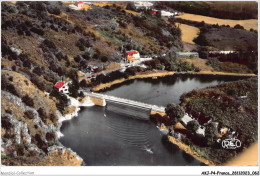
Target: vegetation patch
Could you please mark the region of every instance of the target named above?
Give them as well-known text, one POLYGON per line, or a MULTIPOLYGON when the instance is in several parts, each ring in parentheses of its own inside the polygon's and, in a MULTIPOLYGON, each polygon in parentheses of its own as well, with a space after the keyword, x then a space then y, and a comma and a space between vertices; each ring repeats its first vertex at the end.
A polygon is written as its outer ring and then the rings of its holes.
POLYGON ((231 82, 200 90, 195 90, 181 96, 181 104, 190 115, 200 123, 206 127, 205 134, 205 138, 198 144, 194 143, 193 138, 189 135, 186 134, 186 136, 183 140, 184 143, 191 146, 191 149, 195 151, 204 157, 219 164, 222 164, 242 151, 243 149, 248 147, 257 140, 257 131, 258 127, 257 108, 258 101, 256 96, 257 92, 257 78, 252 78, 239 81, 231 82), (217 143, 218 139, 222 140, 231 138, 232 137, 240 140, 242 145, 241 147, 231 151, 221 147, 221 143, 217 143), (223 135, 218 137, 219 130, 224 127, 230 129, 223 135), (216 121, 218 125, 213 125, 216 121), (211 120, 211 123, 207 123, 211 120))

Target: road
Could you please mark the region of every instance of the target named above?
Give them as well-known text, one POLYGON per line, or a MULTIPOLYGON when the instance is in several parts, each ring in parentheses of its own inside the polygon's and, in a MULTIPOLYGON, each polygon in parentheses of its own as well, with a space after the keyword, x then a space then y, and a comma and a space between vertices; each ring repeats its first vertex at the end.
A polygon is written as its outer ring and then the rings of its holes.
POLYGON ((150 60, 152 60, 152 58, 150 57, 148 58, 140 58, 140 60, 139 61, 135 61, 130 63, 124 63, 120 65, 122 66, 114 69, 104 70, 100 72, 91 74, 86 76, 81 77, 79 78, 79 82, 83 80, 84 79, 90 79, 95 77, 101 74, 104 74, 105 75, 114 71, 120 70, 124 71, 126 68, 134 66, 139 66, 143 63, 142 62, 150 60))

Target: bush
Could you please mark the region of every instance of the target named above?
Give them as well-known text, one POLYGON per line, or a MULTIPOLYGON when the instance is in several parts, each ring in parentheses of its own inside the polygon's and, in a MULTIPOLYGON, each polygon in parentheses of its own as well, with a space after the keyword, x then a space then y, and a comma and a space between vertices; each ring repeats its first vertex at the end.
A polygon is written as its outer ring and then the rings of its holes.
POLYGON ((6 88, 6 92, 7 91, 19 97, 19 95, 15 88, 12 84, 8 84, 6 88))
POLYGON ((81 57, 80 56, 76 56, 74 59, 75 62, 79 63, 81 59, 81 57))
POLYGON ((46 153, 48 152, 47 147, 47 145, 44 141, 44 139, 43 141, 40 134, 35 134, 35 136, 33 138, 33 142, 37 144, 36 145, 46 153))
POLYGON ((108 61, 108 57, 106 56, 102 56, 101 59, 102 62, 107 62, 108 61))
POLYGON ((214 70, 219 71, 220 69, 220 61, 216 58, 209 58, 207 64, 211 65, 211 66, 214 70))
MULTIPOLYGON (((85 88, 87 87, 87 83, 86 80, 82 80, 80 83, 80 87, 85 88)), ((98 76, 99 76, 99 75, 98 74, 98 76)))
POLYGON ((26 94, 22 99, 22 101, 28 106, 34 107, 32 106, 34 106, 34 102, 32 98, 31 98, 26 94))
POLYGON ((60 15, 61 12, 59 8, 55 7, 56 8, 50 7, 46 10, 50 13, 56 15, 60 15))
POLYGON ((33 32, 37 34, 42 36, 43 34, 44 36, 44 31, 41 29, 34 27, 32 27, 31 30, 31 32, 33 32))
POLYGON ((2 116, 1 119, 1 124, 3 128, 8 130, 12 127, 14 126, 10 123, 10 122, 8 118, 4 116, 2 116))
POLYGON ((47 132, 46 134, 46 138, 48 141, 53 140, 57 137, 56 136, 55 132, 47 132))
POLYGON ((134 76, 136 74, 137 70, 135 67, 130 67, 126 69, 125 72, 127 75, 134 76))
POLYGON ((236 29, 244 29, 244 27, 238 24, 237 24, 233 27, 236 29))
POLYGON ((22 145, 16 145, 16 149, 18 157, 19 156, 23 156, 24 154, 24 146, 22 145))
POLYGON ((31 82, 41 90, 44 91, 45 89, 45 84, 44 84, 42 79, 41 81, 41 78, 37 76, 35 76, 33 75, 30 80, 31 80, 31 82))
POLYGON ((24 113, 24 117, 30 119, 34 119, 34 116, 32 111, 25 111, 24 113))
POLYGON ((45 39, 40 45, 40 49, 41 47, 44 51, 45 52, 49 50, 47 49, 57 49, 54 43, 47 39, 45 39))

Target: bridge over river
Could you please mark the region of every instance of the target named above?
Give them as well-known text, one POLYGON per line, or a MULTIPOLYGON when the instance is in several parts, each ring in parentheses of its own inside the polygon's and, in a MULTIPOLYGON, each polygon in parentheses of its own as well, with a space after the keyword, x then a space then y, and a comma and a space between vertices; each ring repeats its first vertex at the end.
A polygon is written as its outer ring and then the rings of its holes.
POLYGON ((109 110, 118 112, 131 115, 131 116, 144 120, 149 120, 149 116, 151 112, 152 111, 165 113, 165 108, 166 107, 149 104, 144 103, 127 99, 117 97, 109 95, 99 93, 89 92, 84 92, 85 96, 101 99, 103 100, 103 106, 104 104, 107 108, 109 110))

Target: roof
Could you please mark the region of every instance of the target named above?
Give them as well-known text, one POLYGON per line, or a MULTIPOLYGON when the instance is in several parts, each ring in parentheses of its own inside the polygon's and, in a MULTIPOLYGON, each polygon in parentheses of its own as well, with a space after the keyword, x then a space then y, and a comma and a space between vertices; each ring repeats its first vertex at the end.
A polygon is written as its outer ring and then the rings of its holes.
POLYGON ((152 13, 157 13, 159 11, 155 10, 152 10, 152 13))
POLYGON ((83 1, 79 1, 78 4, 84 4, 83 1))
POLYGON ((61 81, 58 81, 55 85, 55 87, 59 89, 62 88, 65 83, 61 81))
POLYGON ((128 51, 126 52, 128 56, 131 56, 135 54, 139 54, 138 53, 137 51, 128 51))

